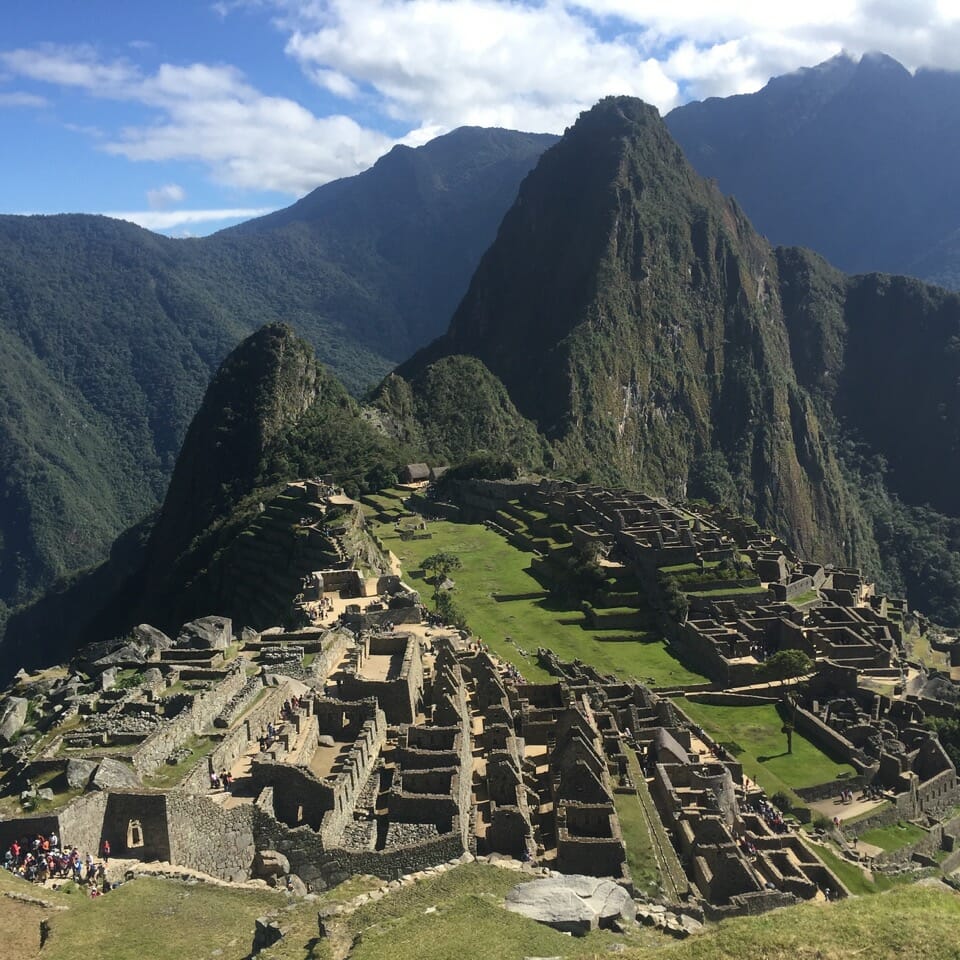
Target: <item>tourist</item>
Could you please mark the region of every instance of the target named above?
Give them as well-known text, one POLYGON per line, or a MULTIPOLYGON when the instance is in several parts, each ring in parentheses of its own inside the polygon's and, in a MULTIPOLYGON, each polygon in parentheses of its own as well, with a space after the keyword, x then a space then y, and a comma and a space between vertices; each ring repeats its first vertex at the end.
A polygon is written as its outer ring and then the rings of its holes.
POLYGON ((101 846, 101 856, 105 864, 109 862, 111 851, 110 843, 108 839, 103 839, 101 846))

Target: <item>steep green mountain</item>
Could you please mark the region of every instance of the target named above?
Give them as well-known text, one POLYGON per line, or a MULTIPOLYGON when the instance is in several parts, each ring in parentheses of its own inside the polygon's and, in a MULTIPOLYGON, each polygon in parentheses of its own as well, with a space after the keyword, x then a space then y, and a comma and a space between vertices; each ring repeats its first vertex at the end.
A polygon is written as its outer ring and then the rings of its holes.
POLYGON ((856 61, 842 54, 818 66, 773 79, 757 93, 692 103, 673 109, 665 121, 694 167, 704 176, 716 178, 722 191, 735 196, 757 228, 775 243, 809 246, 847 272, 881 271, 907 274, 960 289, 960 256, 956 236, 960 221, 960 202, 955 189, 956 156, 960 145, 960 72, 920 68, 913 74, 887 56, 871 53, 856 61))
POLYGON ((554 456, 534 425, 519 414, 501 382, 476 358, 456 355, 442 358, 418 371, 411 383, 392 373, 378 389, 374 403, 381 414, 383 430, 411 448, 426 452, 433 461, 459 462, 479 451, 486 451, 510 458, 526 467, 541 469, 553 463, 554 456))
MULTIPOLYGON (((440 357, 466 353, 479 359, 502 381, 518 410, 544 430, 566 471, 666 493, 725 499, 787 536, 806 555, 863 565, 954 619, 960 608, 944 602, 943 582, 919 570, 917 545, 930 542, 931 517, 960 515, 952 484, 958 454, 960 297, 911 280, 872 275, 849 279, 806 250, 772 249, 752 228, 737 204, 693 171, 653 108, 627 98, 608 98, 586 113, 527 178, 445 335, 396 371, 414 385, 440 357)), ((938 549, 948 570, 949 537, 940 536, 938 549)))
POLYGON ((357 393, 380 378, 398 361, 444 329, 519 182, 553 138, 465 127, 415 150, 399 146, 362 175, 323 186, 287 209, 206 239, 177 240, 161 237, 124 222, 93 216, 0 217, 0 474, 4 493, 0 513, 0 615, 68 571, 101 560, 114 536, 155 507, 166 487, 179 447, 211 374, 230 349, 251 331, 270 321, 289 322, 314 345, 321 359, 357 393))
POLYGON ((398 371, 412 378, 427 359, 463 352, 478 357, 502 380, 519 411, 540 425, 572 472, 587 471, 604 479, 683 496, 705 457, 718 459, 743 495, 741 505, 763 522, 789 528, 799 548, 813 554, 843 556, 849 551, 838 531, 851 525, 846 487, 812 404, 793 376, 789 341, 779 300, 776 258, 735 205, 691 170, 654 109, 627 98, 609 98, 585 114, 527 178, 492 247, 484 257, 446 336, 398 371))

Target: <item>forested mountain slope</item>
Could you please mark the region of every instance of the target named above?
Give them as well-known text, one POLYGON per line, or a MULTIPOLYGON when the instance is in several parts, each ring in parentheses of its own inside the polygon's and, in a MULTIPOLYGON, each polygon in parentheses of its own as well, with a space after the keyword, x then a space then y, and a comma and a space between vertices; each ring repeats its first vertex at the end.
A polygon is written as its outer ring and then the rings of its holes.
POLYGON ((0 519, 0 616, 63 573, 102 559, 112 538, 155 506, 164 491, 183 437, 212 372, 230 349, 251 331, 270 321, 288 321, 314 345, 320 358, 356 392, 377 381, 396 362, 442 331, 520 181, 553 137, 465 127, 416 150, 399 146, 362 175, 323 186, 288 209, 205 239, 171 240, 123 222, 92 216, 0 217, 0 477, 4 486, 0 519))

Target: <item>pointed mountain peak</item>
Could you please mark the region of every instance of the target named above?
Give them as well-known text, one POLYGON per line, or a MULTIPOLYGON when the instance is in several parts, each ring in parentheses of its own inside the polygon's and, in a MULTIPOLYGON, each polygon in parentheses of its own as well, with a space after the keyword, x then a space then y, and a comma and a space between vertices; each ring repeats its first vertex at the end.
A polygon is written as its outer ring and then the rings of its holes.
POLYGON ((319 369, 312 348, 284 323, 270 323, 249 336, 227 356, 208 387, 202 403, 187 432, 160 515, 151 537, 152 555, 168 564, 173 561, 198 533, 234 506, 236 499, 254 487, 267 446, 279 433, 298 420, 317 398, 325 380, 333 378, 319 369))

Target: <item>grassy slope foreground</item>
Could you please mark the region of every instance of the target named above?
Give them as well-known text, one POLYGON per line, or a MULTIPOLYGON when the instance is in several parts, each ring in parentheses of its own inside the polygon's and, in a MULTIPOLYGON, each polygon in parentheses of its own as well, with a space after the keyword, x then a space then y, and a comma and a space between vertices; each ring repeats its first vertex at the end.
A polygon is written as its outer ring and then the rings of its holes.
MULTIPOLYGON (((622 944, 624 960, 651 960, 666 954, 674 960, 715 960, 757 958, 768 960, 835 960, 855 956, 879 960, 909 957, 925 960, 956 960, 960 897, 942 888, 915 886, 868 898, 854 898, 835 904, 810 904, 757 917, 728 920, 679 945, 641 927, 626 937, 600 932, 580 941, 500 910, 502 896, 518 878, 517 874, 475 864, 424 881, 361 907, 344 920, 335 940, 342 944, 354 943, 351 960, 451 960, 455 958, 519 960, 526 955, 583 958, 607 955, 614 943, 622 944)), ((328 960, 334 955, 326 942, 316 940, 316 914, 323 901, 345 900, 363 887, 356 881, 323 895, 322 901, 291 901, 273 892, 144 879, 127 883, 107 896, 93 901, 79 889, 70 895, 31 887, 0 871, 0 922, 5 932, 4 955, 24 960, 72 960, 77 957, 95 957, 99 960, 199 960, 210 957, 239 960, 249 954, 255 917, 274 912, 288 932, 282 941, 258 954, 265 960, 328 960), (8 894, 41 895, 53 909, 12 900, 8 894), (43 952, 39 950, 39 921, 48 917, 52 931, 43 952)))

